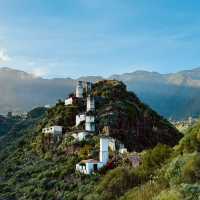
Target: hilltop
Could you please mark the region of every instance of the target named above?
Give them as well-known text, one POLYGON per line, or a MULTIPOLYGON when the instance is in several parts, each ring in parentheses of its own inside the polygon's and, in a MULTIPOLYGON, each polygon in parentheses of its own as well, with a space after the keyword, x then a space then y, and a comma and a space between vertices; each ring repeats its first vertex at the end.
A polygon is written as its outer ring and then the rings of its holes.
POLYGON ((101 131, 105 125, 109 123, 110 127, 110 135, 120 140, 128 149, 140 151, 146 148, 150 148, 154 146, 158 143, 169 144, 167 145, 174 146, 177 142, 181 136, 179 132, 164 118, 159 115, 149 107, 140 101, 138 97, 132 92, 128 92, 126 86, 122 82, 114 80, 110 81, 104 80, 106 81, 100 81, 95 84, 93 90, 93 95, 99 97, 103 97, 103 101, 97 106, 98 126, 101 131), (112 115, 109 114, 112 113, 112 115))
MULTIPOLYGON (((177 143, 182 136, 175 127, 171 124, 163 117, 159 115, 149 107, 140 101, 138 97, 132 92, 128 92, 125 84, 119 81, 113 80, 103 80, 95 83, 91 93, 96 100, 96 111, 95 109, 97 133, 105 134, 104 130, 108 125, 109 129, 107 134, 123 143, 128 150, 133 151, 141 151, 145 149, 151 148, 160 143, 173 146, 177 143)), ((49 127, 47 126, 57 125, 62 126, 66 134, 70 133, 76 132, 75 123, 77 114, 82 113, 86 109, 86 105, 84 102, 80 101, 66 107, 61 100, 55 107, 49 109, 47 117, 43 121, 43 126, 49 127)))
POLYGON ((169 156, 172 150, 170 146, 177 144, 182 135, 166 120, 140 101, 138 97, 133 93, 127 91, 126 86, 121 81, 106 80, 97 82, 93 85, 91 93, 95 98, 96 104, 95 117, 96 115, 96 132, 90 135, 86 140, 80 141, 75 140, 72 136, 74 132, 84 127, 83 124, 75 127, 76 115, 86 109, 86 103, 83 98, 71 105, 65 106, 64 102, 60 101, 53 107, 46 111, 41 108, 35 109, 28 114, 28 118, 19 124, 6 136, 0 142, 1 146, 0 153, 0 188, 1 186, 0 198, 7 199, 66 199, 70 200, 75 199, 83 200, 96 199, 101 199, 98 194, 102 193, 102 199, 117 199, 125 193, 128 189, 148 181, 152 173, 159 166, 159 162, 165 161, 169 156), (143 158, 143 151, 155 147, 157 163, 156 167, 152 166, 147 170, 142 172, 136 171, 129 160, 129 153, 121 154, 111 150, 109 157, 109 163, 94 175, 88 176, 80 174, 75 171, 75 166, 80 160, 89 158, 98 159, 99 143, 99 133, 113 138, 120 141, 129 151, 138 151, 138 153, 134 153, 138 159, 147 159, 149 163, 153 159, 143 158), (63 126, 63 132, 62 139, 57 142, 52 142, 48 136, 42 133, 43 128, 55 125, 63 126), (105 131, 104 126, 110 126, 109 131, 105 131), (115 186, 115 176, 120 178, 115 186), (101 191, 108 187, 104 194, 101 191), (123 181, 126 176, 126 183, 123 181), (110 181, 113 180, 112 187, 110 181), (165 151, 165 155, 161 154, 165 151), (156 146, 160 143, 160 146, 156 146))

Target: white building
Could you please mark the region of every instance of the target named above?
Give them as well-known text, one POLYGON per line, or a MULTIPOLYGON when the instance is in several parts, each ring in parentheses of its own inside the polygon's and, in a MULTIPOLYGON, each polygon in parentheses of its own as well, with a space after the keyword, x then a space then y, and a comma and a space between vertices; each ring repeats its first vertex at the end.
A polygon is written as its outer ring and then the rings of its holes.
POLYGON ((125 144, 120 143, 119 144, 119 153, 124 154, 128 153, 127 147, 126 149, 124 145, 125 144))
POLYGON ((83 86, 83 82, 82 81, 78 81, 76 88, 76 97, 78 98, 82 98, 83 96, 84 87, 83 86))
POLYGON ((51 105, 47 104, 44 106, 44 107, 48 109, 51 108, 51 105))
POLYGON ((42 133, 47 134, 51 134, 53 137, 55 142, 56 140, 58 142, 60 139, 62 135, 62 126, 52 126, 50 127, 44 128, 42 129, 42 133))
POLYGON ((108 150, 109 144, 109 139, 106 137, 101 137, 100 140, 100 162, 104 163, 104 165, 106 165, 109 159, 109 148, 108 150))
POLYGON ((90 134, 88 132, 84 131, 83 132, 75 133, 72 135, 76 140, 81 141, 86 140, 86 137, 90 134))
POLYGON ((88 116, 86 116, 85 129, 87 131, 91 132, 95 132, 95 117, 92 115, 88 116))
POLYGON ((122 154, 124 154, 128 152, 127 149, 126 147, 125 149, 124 143, 123 145, 120 141, 113 138, 110 138, 109 141, 109 148, 113 151, 117 151, 122 154))
POLYGON ((65 106, 72 105, 74 102, 74 98, 73 97, 69 97, 69 98, 65 100, 65 106))
POLYGON ((83 93, 86 92, 86 94, 89 94, 91 92, 92 88, 92 83, 90 82, 82 81, 78 81, 76 88, 76 97, 78 98, 82 98, 83 97, 83 93))
POLYGON ((91 174, 96 171, 97 171, 104 166, 102 162, 101 164, 99 161, 93 159, 89 159, 87 160, 83 160, 77 164, 76 165, 76 171, 77 171, 84 174, 91 174))
POLYGON ((95 100, 93 96, 88 96, 87 99, 87 112, 92 111, 96 110, 95 109, 95 100))
POLYGON ((47 134, 58 135, 62 135, 62 126, 53 126, 45 128, 42 129, 42 133, 47 134))
POLYGON ((86 90, 86 93, 90 93, 92 89, 92 83, 90 82, 86 82, 86 87, 85 85, 86 90))
POLYGON ((85 121, 86 119, 86 115, 84 113, 76 115, 76 126, 79 126, 81 122, 85 121))
POLYGON ((109 147, 112 151, 116 151, 116 147, 117 149, 116 144, 116 140, 112 138, 109 140, 109 147))
POLYGON ((100 139, 100 146, 99 161, 92 159, 87 160, 83 160, 77 164, 76 165, 76 171, 77 171, 81 172, 79 173, 90 174, 100 169, 108 163, 109 157, 108 144, 109 146, 109 139, 104 137, 103 137, 101 138, 100 139))
POLYGON ((128 153, 127 148, 120 148, 119 151, 119 153, 124 154, 128 153))

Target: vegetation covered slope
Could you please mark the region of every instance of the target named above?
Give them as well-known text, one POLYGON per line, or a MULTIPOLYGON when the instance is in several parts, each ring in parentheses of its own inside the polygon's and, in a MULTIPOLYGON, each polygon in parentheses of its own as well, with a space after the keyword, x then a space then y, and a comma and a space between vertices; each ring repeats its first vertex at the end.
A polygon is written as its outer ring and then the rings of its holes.
MULTIPOLYGON (((200 138, 199 136, 200 132, 200 122, 199 122, 189 129, 184 137, 180 142, 171 152, 170 157, 166 161, 161 164, 162 168, 157 170, 155 174, 149 181, 144 184, 140 185, 139 187, 135 187, 131 189, 119 199, 121 200, 131 200, 135 199, 148 200, 200 200, 200 138)), ((155 152, 150 156, 156 157, 155 152)), ((165 155, 164 151, 162 154, 165 155)), ((153 164, 156 165, 156 163, 153 164)))
POLYGON ((144 149, 153 147, 158 143, 166 144, 172 146, 173 146, 178 142, 181 137, 181 135, 167 120, 160 116, 154 111, 146 105, 141 102, 136 95, 132 92, 128 92, 125 85, 121 82, 113 80, 114 81, 100 81, 95 84, 93 90, 93 96, 99 97, 99 101, 97 105, 98 127, 102 133, 103 127, 108 125, 110 128, 110 136, 119 139, 129 150, 133 150, 140 151, 144 149))
POLYGON ((9 132, 10 128, 11 130, 12 128, 15 124, 21 120, 21 118, 19 117, 10 117, 0 116, 0 137, 9 132))
MULTIPOLYGON (((65 199, 69 200, 76 199, 82 200, 97 199, 105 199, 105 200, 122 198, 129 191, 140 186, 148 183, 157 174, 157 170, 161 168, 166 161, 171 158, 173 151, 170 146, 162 145, 155 146, 159 143, 167 144, 173 147, 181 136, 179 132, 163 118, 157 114, 145 105, 132 93, 126 92, 126 87, 123 83, 116 81, 102 81, 95 84, 92 92, 96 99, 97 103, 96 115, 97 117, 97 127, 103 134, 104 126, 110 125, 110 136, 119 139, 130 150, 141 150, 156 146, 155 149, 138 154, 143 160, 142 165, 138 168, 132 168, 127 156, 115 155, 114 152, 110 152, 110 161, 114 165, 110 168, 105 167, 97 173, 91 176, 85 176, 75 172, 75 164, 82 159, 94 158, 98 159, 99 141, 99 135, 96 133, 85 141, 80 142, 73 140, 70 134, 76 131, 75 122, 75 115, 85 109, 85 101, 79 101, 71 106, 64 106, 64 102, 60 101, 43 116, 41 109, 30 112, 28 119, 22 122, 13 132, 8 135, 7 139, 0 141, 2 146, 0 150, 0 199, 65 199), (64 126, 63 138, 61 142, 53 144, 49 143, 47 138, 42 134, 42 128, 55 124, 64 126)), ((164 180, 163 187, 165 189, 168 185, 164 180)))

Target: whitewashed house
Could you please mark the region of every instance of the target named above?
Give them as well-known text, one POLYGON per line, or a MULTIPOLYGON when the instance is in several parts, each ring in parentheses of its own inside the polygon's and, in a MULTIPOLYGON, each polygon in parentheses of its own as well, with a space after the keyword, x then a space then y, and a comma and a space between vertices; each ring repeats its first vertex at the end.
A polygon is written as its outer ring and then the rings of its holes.
POLYGON ((62 134, 62 126, 58 126, 54 125, 56 126, 46 127, 48 128, 43 128, 42 131, 44 133, 49 133, 54 135, 58 135, 62 134))
POLYGON ((42 129, 42 133, 45 134, 51 134, 58 142, 59 140, 62 135, 62 126, 58 126, 54 125, 56 126, 47 127, 42 129))
POLYGON ((76 171, 77 171, 84 174, 91 174, 96 171, 100 169, 108 163, 109 157, 108 144, 109 146, 109 139, 105 137, 101 137, 100 140, 100 146, 99 161, 93 159, 83 160, 76 164, 76 171))
POLYGON ((95 132, 95 116, 91 115, 87 115, 89 116, 86 116, 85 126, 85 130, 91 132, 95 132))
POLYGON ((78 126, 82 123, 80 122, 84 122, 86 119, 86 117, 85 113, 81 113, 81 114, 76 115, 76 126, 78 126))
POLYGON ((124 154, 128 153, 128 152, 127 148, 120 148, 119 151, 119 153, 124 154))
POLYGON ((88 132, 84 131, 83 132, 75 133, 71 135, 78 141, 82 141, 87 139, 85 138, 90 134, 88 132))
POLYGON ((124 154, 128 153, 127 147, 126 149, 124 145, 125 144, 120 143, 119 146, 119 153, 124 154))
POLYGON ((94 97, 89 95, 87 98, 87 112, 91 111, 95 111, 95 101, 94 97))
POLYGON ((74 101, 73 98, 74 97, 69 97, 69 98, 65 100, 65 106, 72 105, 74 101))
POLYGON ((76 165, 76 171, 77 171, 84 174, 88 174, 88 175, 93 173, 93 172, 97 171, 104 166, 102 162, 101 164, 99 161, 93 159, 89 159, 87 160, 83 160, 76 165))

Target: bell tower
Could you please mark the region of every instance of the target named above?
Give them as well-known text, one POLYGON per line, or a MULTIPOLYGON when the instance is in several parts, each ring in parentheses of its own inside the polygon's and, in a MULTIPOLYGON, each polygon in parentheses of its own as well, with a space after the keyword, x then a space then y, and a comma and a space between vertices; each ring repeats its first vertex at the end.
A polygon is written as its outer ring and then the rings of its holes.
POLYGON ((109 139, 106 137, 101 137, 100 140, 100 162, 101 162, 105 165, 106 165, 109 159, 109 149, 108 151, 109 143, 109 139))
POLYGON ((82 98, 83 96, 83 82, 82 81, 78 81, 76 88, 76 97, 78 98, 82 98))
POLYGON ((89 95, 87 98, 87 112, 91 111, 95 111, 95 100, 93 96, 89 95))

